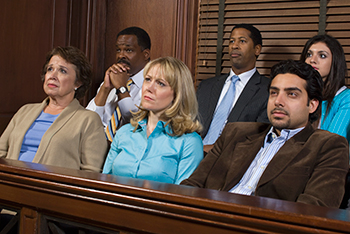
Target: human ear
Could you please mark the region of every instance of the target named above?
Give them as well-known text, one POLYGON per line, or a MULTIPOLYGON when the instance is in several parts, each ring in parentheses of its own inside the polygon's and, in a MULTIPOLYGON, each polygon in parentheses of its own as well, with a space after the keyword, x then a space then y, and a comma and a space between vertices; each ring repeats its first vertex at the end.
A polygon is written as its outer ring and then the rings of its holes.
POLYGON ((74 89, 76 90, 82 86, 82 82, 80 81, 76 81, 75 84, 75 88, 74 89))
POLYGON ((309 112, 310 114, 315 112, 316 111, 319 104, 319 101, 317 99, 313 99, 309 101, 309 112))
POLYGON ((258 45, 255 46, 255 56, 256 56, 260 55, 262 47, 259 43, 258 45))
POLYGON ((148 61, 150 58, 150 50, 149 49, 145 49, 142 51, 144 56, 145 61, 148 61))

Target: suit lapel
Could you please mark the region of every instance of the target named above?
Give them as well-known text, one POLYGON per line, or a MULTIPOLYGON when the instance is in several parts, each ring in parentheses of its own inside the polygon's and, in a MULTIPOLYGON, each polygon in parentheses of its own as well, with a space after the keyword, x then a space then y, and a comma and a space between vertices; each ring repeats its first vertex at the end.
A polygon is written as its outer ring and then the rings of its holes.
POLYGON ((260 74, 256 71, 253 75, 249 80, 238 99, 228 118, 229 122, 235 122, 239 120, 240 115, 245 107, 248 105, 255 94, 260 88, 259 84, 261 83, 261 79, 260 74))
POLYGON ((79 104, 80 105, 78 100, 77 99, 73 99, 73 101, 61 112, 57 118, 48 129, 45 133, 42 138, 37 152, 34 158, 33 162, 38 163, 40 163, 41 160, 46 151, 53 136, 71 119, 74 115, 78 109, 79 104))
POLYGON ((207 110, 208 115, 205 121, 205 129, 209 129, 209 127, 213 118, 217 103, 219 99, 222 89, 229 74, 225 74, 227 75, 222 75, 217 77, 217 81, 214 84, 210 90, 210 93, 208 93, 208 112, 207 110))
POLYGON ((223 187, 223 191, 228 191, 238 183, 244 174, 247 170, 262 146, 266 135, 270 128, 266 128, 268 129, 263 132, 249 137, 248 135, 246 141, 237 143, 235 148, 231 155, 235 155, 234 156, 231 162, 231 165, 228 171, 226 178, 225 184, 223 187))
POLYGON ((309 123, 303 130, 290 139, 283 145, 270 162, 261 177, 258 183, 257 188, 278 176, 285 168, 289 166, 291 161, 298 156, 299 152, 303 149, 304 144, 309 137, 314 131, 313 127, 309 123))

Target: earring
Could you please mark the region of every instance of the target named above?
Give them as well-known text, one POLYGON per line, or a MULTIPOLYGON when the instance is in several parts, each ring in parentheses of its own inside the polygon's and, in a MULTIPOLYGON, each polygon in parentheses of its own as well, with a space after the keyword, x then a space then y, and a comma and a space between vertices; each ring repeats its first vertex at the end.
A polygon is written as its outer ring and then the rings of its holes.
POLYGON ((75 87, 74 89, 76 92, 77 88, 77 87, 75 87))

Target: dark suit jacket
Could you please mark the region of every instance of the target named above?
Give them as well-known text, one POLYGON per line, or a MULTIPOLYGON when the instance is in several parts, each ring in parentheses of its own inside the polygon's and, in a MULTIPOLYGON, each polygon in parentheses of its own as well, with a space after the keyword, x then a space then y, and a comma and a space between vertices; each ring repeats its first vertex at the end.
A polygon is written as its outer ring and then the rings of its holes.
MULTIPOLYGON (((280 199, 330 207, 339 207, 344 193, 345 180, 349 165, 349 147, 347 141, 344 137, 322 130, 316 130, 309 124, 301 131, 285 143, 270 162, 261 177, 258 183, 254 195, 280 199)), ((225 191, 228 191, 236 185, 241 179, 262 146, 266 135, 272 125, 261 123, 228 123, 224 129, 222 134, 216 142, 213 148, 206 156, 191 176, 180 184, 225 191)))
MULTIPOLYGON (((262 76, 256 71, 250 79, 243 90, 231 112, 228 118, 228 122, 262 122, 269 123, 266 110, 268 97, 269 96, 268 87, 271 81, 268 77, 262 76)), ((200 120, 203 126, 203 130, 201 134, 202 138, 205 137, 209 129, 217 103, 219 99, 222 89, 229 74, 226 74, 201 81, 197 91, 197 97, 199 108, 199 112, 200 120)))

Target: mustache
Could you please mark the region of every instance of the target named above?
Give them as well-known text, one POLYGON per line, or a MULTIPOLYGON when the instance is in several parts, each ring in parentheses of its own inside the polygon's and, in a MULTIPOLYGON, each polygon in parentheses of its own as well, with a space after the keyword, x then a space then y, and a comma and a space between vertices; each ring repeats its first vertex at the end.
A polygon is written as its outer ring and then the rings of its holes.
POLYGON ((131 65, 130 62, 123 58, 120 59, 116 62, 119 63, 123 63, 129 66, 131 65))
POLYGON ((289 115, 289 112, 285 110, 282 108, 277 107, 275 108, 271 111, 271 115, 272 114, 277 111, 277 112, 281 112, 287 115, 289 115))
POLYGON ((233 49, 230 53, 230 55, 233 54, 240 54, 240 51, 234 50, 233 49))

